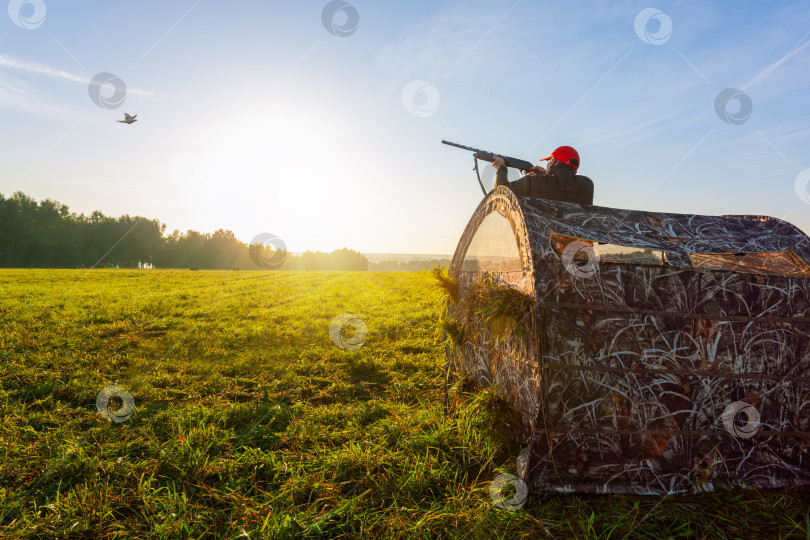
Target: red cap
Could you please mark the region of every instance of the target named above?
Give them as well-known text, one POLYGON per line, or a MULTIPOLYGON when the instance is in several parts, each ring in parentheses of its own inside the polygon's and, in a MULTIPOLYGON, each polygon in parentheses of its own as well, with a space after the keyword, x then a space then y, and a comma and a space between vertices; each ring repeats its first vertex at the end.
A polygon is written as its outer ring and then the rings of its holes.
POLYGON ((542 159, 540 161, 550 160, 552 158, 556 159, 561 162, 571 166, 577 171, 580 163, 579 153, 573 147, 567 146, 562 146, 555 149, 550 156, 542 159))

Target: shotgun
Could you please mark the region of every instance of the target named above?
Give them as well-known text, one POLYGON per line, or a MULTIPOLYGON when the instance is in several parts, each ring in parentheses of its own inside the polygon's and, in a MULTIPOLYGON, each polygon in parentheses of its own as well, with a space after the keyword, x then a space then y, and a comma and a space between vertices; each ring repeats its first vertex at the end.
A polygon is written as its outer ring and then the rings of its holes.
POLYGON ((524 171, 529 171, 534 165, 528 161, 499 154, 451 142, 442 139, 442 143, 448 145, 474 152, 473 157, 491 163, 494 157, 498 156, 504 159, 506 166, 524 171))
POLYGON ((441 142, 445 144, 473 152, 474 162, 474 169, 480 186, 486 198, 487 192, 480 177, 478 166, 479 159, 492 163, 495 156, 503 158, 506 166, 524 171, 528 171, 533 168, 533 164, 527 161, 516 158, 505 156, 484 150, 479 149, 444 140, 441 142))

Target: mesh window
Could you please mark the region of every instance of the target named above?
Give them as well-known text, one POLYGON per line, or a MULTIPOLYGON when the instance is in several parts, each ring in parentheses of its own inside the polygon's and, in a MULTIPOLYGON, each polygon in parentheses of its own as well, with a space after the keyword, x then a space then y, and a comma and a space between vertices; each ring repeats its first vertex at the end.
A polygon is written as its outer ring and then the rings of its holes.
POLYGON ((501 208, 487 215, 479 226, 468 248, 460 270, 466 272, 521 272, 523 268, 518 245, 513 227, 501 208))
MULTIPOLYGON (((612 262, 653 265, 661 265, 666 263, 666 255, 664 251, 609 243, 603 243, 552 233, 551 238, 551 244, 554 251, 561 256, 568 244, 575 241, 582 242, 592 245, 601 262, 612 262)), ((587 258, 587 254, 579 250, 574 256, 574 260, 587 258)))
POLYGON ((704 268, 719 270, 726 270, 744 273, 760 274, 810 278, 810 266, 790 250, 785 251, 749 253, 722 253, 718 254, 706 253, 691 253, 690 257, 694 266, 704 268))

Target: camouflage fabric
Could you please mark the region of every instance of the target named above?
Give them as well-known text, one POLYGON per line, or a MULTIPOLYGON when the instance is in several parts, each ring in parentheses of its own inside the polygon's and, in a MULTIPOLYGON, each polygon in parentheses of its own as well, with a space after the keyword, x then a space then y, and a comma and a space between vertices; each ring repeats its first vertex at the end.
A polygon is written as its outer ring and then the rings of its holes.
POLYGON ((462 285, 485 273, 530 295, 536 303, 536 334, 524 344, 494 342, 485 329, 468 328, 466 344, 448 350, 448 361, 467 370, 480 386, 494 385, 520 414, 526 428, 526 448, 518 460, 520 476, 535 490, 592 493, 664 494, 737 487, 769 488, 810 484, 810 238, 788 222, 761 216, 703 216, 631 211, 520 197, 499 186, 478 207, 460 240, 449 272, 462 285), (485 220, 507 220, 518 248, 517 267, 503 267, 503 258, 480 256, 470 263, 468 250, 485 220))

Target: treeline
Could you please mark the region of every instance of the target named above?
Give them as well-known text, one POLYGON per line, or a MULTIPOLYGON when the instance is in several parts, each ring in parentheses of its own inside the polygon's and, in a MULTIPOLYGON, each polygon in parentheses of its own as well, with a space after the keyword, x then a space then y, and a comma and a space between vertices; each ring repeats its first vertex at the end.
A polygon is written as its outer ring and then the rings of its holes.
POLYGON ((221 229, 210 235, 192 231, 184 233, 176 231, 164 237, 165 225, 154 219, 125 216, 113 218, 96 211, 89 216, 72 214, 66 205, 50 200, 38 202, 20 191, 8 198, 0 197, 0 268, 88 268, 109 267, 134 268, 259 269, 297 270, 368 270, 368 261, 361 253, 345 248, 328 253, 308 251, 297 256, 262 245, 250 246, 237 239, 231 231, 221 229))
POLYGON ((83 268, 102 266, 136 267, 140 264, 151 264, 158 255, 163 244, 162 234, 165 226, 155 220, 125 215, 117 219, 106 216, 97 211, 88 216, 72 214, 64 204, 49 200, 38 202, 20 192, 7 199, 0 194, 0 267, 83 268))

